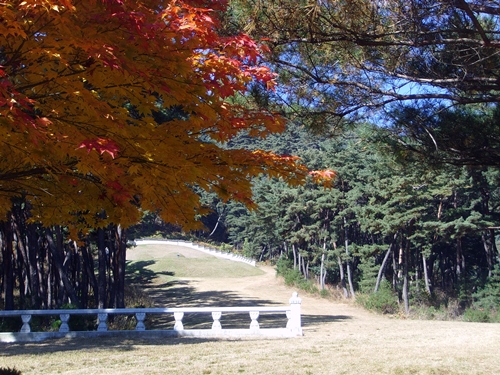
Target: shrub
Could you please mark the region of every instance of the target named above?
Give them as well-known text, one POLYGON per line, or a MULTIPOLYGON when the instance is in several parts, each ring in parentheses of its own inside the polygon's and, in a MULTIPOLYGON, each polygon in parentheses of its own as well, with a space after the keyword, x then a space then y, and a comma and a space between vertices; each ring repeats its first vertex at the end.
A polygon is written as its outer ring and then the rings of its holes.
POLYGON ((314 282, 310 280, 306 280, 299 270, 293 268, 292 263, 289 259, 281 258, 276 262, 276 267, 277 275, 283 276, 285 284, 289 286, 294 286, 300 289, 309 293, 318 293, 319 291, 314 282))
MULTIPOLYGON (((68 324, 71 331, 83 331, 94 330, 96 325, 96 320, 95 316, 90 315, 71 315, 68 324)), ((69 304, 69 303, 61 306, 61 309, 77 309, 77 305, 69 304)), ((53 328, 57 327, 57 329, 60 327, 61 323, 58 319, 52 324, 53 328)))
POLYGON ((393 314, 398 312, 399 308, 397 301, 397 296, 391 288, 390 284, 385 280, 383 280, 378 291, 376 293, 366 294, 359 294, 356 300, 366 309, 376 311, 380 313, 387 314, 393 314))
POLYGON ((0 330, 3 332, 19 332, 22 326, 22 322, 20 318, 16 317, 5 317, 0 319, 0 330))
POLYGON ((320 293, 321 297, 326 298, 331 296, 331 293, 327 290, 329 289, 324 289, 320 291, 320 293))
POLYGON ((500 265, 495 265, 491 276, 486 283, 483 288, 480 288, 477 292, 473 294, 473 307, 480 309, 489 310, 496 310, 500 305, 500 265))
POLYGON ((465 312, 463 316, 463 320, 467 322, 475 322, 488 323, 492 321, 492 317, 490 311, 482 309, 468 308, 465 312))
POLYGON ((500 267, 497 263, 494 268, 491 275, 483 286, 479 288, 477 292, 472 295, 472 302, 469 307, 465 312, 463 318, 464 321, 473 322, 498 322, 500 318, 499 310, 500 304, 500 267))
POLYGON ((14 368, 2 367, 0 367, 0 375, 20 375, 22 374, 21 371, 18 370, 14 368))

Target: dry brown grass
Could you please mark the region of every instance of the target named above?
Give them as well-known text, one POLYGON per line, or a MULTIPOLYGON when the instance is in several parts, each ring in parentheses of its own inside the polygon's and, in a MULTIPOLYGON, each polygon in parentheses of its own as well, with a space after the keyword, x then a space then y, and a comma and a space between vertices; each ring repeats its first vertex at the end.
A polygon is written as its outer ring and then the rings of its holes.
MULTIPOLYGON (((110 338, 95 340, 59 340, 33 344, 0 344, 0 367, 17 367, 24 375, 41 374, 151 375, 156 374, 186 375, 231 374, 301 375, 312 374, 427 374, 431 375, 472 374, 500 374, 500 325, 474 323, 407 320, 383 317, 366 312, 353 305, 311 296, 303 296, 303 314, 304 337, 295 339, 257 340, 211 340, 193 339, 137 340, 133 341, 110 338)), ((244 301, 286 304, 292 291, 277 280, 271 267, 263 267, 264 275, 238 278, 201 278, 181 279, 169 286, 152 282, 147 286, 151 297, 157 301, 193 304, 236 304, 244 301)))

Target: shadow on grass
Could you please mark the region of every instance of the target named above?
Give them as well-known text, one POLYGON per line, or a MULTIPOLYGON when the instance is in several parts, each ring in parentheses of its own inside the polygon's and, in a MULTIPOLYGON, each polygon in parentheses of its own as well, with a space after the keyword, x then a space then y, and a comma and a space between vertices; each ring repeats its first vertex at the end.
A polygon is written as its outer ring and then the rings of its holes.
MULTIPOLYGON (((144 285, 145 292, 156 302, 157 307, 241 307, 264 306, 283 306, 283 303, 270 300, 244 297, 232 291, 196 291, 195 281, 174 280, 160 285, 144 285)), ((248 329, 251 321, 248 311, 244 313, 223 313, 220 321, 223 328, 230 329, 248 329)), ((183 324, 186 329, 210 329, 213 322, 211 314, 185 313, 183 320, 183 324)), ((262 312, 258 319, 261 328, 286 328, 287 319, 285 313, 262 312)), ((303 327, 312 326, 350 319, 350 316, 310 315, 302 315, 302 321, 303 327)), ((156 316, 152 315, 147 322, 148 329, 173 329, 175 322, 173 316, 156 316)))
POLYGON ((174 276, 176 273, 169 271, 155 272, 146 267, 156 264, 156 260, 147 260, 145 261, 126 261, 126 281, 130 284, 139 284, 143 286, 149 285, 154 283, 154 281, 159 275, 174 276))
POLYGON ((99 339, 78 338, 45 340, 37 343, 0 343, 0 358, 21 355, 35 355, 55 353, 60 353, 76 351, 84 352, 86 351, 91 352, 107 350, 111 352, 116 351, 133 351, 136 346, 150 345, 152 346, 194 344, 209 342, 215 340, 207 338, 173 338, 169 337, 161 338, 124 338, 113 336, 107 337, 99 337, 99 339))

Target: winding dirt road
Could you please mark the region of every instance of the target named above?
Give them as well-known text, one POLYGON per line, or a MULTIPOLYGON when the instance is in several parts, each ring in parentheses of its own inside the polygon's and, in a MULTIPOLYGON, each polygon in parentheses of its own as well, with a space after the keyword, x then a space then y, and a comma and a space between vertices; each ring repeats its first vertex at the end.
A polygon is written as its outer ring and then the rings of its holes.
MULTIPOLYGON (((335 371, 321 368, 322 373, 352 373, 437 374, 500 374, 500 324, 469 323, 449 321, 436 321, 406 320, 402 318, 391 318, 370 313, 352 304, 335 302, 322 298, 301 294, 304 336, 301 340, 301 349, 314 353, 321 357, 327 355, 335 371)), ((283 304, 287 304, 293 289, 284 285, 281 279, 277 278, 273 268, 266 266, 257 266, 263 271, 262 275, 237 278, 214 277, 210 278, 187 278, 179 280, 180 284, 194 289, 194 294, 205 296, 216 295, 220 296, 219 305, 233 298, 242 301, 283 304)), ((141 251, 140 247, 130 252, 131 258, 161 257, 170 252, 177 252, 187 257, 207 256, 194 250, 178 247, 163 247, 153 248, 148 246, 141 251), (147 250, 148 254, 139 252, 147 250)))

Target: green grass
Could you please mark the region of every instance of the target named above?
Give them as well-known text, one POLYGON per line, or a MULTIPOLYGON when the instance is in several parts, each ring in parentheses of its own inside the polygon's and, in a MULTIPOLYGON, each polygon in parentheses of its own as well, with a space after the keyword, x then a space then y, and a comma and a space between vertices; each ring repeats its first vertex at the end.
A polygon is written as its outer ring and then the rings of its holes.
POLYGON ((163 281, 170 281, 176 278, 233 278, 264 275, 264 272, 256 267, 251 266, 244 263, 232 261, 214 257, 189 258, 173 253, 167 253, 164 257, 158 258, 153 261, 148 261, 147 265, 140 267, 135 266, 139 264, 144 264, 145 260, 136 260, 128 263, 129 270, 145 274, 153 273, 163 281))

